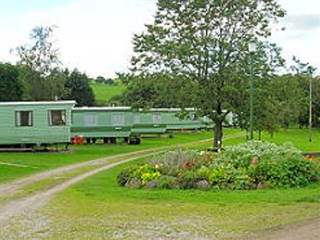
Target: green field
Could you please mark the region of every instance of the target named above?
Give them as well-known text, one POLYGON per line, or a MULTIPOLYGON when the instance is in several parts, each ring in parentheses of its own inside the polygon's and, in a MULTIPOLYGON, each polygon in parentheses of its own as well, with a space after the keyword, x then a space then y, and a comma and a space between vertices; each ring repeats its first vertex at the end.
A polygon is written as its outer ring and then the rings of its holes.
POLYGON ((120 95, 124 91, 126 87, 122 85, 112 86, 104 84, 100 84, 93 81, 92 82, 91 80, 90 85, 93 90, 97 104, 100 105, 104 105, 109 102, 112 97, 120 95))
POLYGON ((320 152, 320 129, 314 129, 313 132, 313 141, 309 143, 309 133, 307 129, 289 129, 285 130, 282 130, 278 132, 277 131, 272 139, 268 134, 264 133, 262 139, 262 140, 267 141, 273 142, 279 144, 286 142, 291 142, 298 148, 303 151, 308 152, 320 152))

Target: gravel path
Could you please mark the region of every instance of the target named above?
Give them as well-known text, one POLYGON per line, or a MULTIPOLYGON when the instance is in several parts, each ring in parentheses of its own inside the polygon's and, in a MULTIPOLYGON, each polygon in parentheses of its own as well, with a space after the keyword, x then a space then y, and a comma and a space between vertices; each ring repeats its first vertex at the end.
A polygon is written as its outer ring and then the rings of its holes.
POLYGON ((319 240, 320 238, 320 220, 318 217, 317 219, 313 219, 305 221, 292 224, 290 224, 282 226, 272 229, 268 230, 256 235, 249 239, 270 240, 319 240))

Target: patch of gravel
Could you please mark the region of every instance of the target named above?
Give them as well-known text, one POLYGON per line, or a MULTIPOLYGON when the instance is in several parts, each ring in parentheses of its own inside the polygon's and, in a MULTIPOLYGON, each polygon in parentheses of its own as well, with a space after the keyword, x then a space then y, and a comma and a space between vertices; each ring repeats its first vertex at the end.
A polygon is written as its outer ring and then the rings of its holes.
POLYGON ((26 208, 21 212, 19 216, 12 217, 9 222, 5 223, 1 225, 0 238, 1 240, 32 239, 45 239, 49 230, 47 226, 51 225, 50 224, 50 218, 37 211, 26 208))
POLYGON ((245 239, 250 239, 255 240, 253 239, 266 240, 319 240, 320 238, 320 218, 315 218, 317 219, 312 219, 305 221, 300 222, 286 225, 267 230, 260 233, 254 235, 249 238, 245 239))

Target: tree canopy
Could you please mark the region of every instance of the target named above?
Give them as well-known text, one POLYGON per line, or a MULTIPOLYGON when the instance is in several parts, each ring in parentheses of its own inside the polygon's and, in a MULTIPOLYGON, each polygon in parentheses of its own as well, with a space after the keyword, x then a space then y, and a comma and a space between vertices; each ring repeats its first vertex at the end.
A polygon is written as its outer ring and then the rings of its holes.
POLYGON ((222 123, 226 115, 246 102, 249 56, 247 47, 249 42, 256 42, 258 50, 255 56, 254 66, 256 67, 256 76, 262 79, 274 72, 276 67, 282 65, 283 61, 280 57, 279 50, 275 45, 260 41, 271 35, 271 23, 284 16, 285 12, 275 0, 241 0, 237 1, 215 0, 159 0, 157 6, 154 23, 146 26, 146 32, 134 35, 134 50, 135 54, 132 60, 132 74, 137 76, 147 74, 160 73, 171 74, 195 82, 198 87, 191 92, 197 95, 194 106, 201 108, 215 123, 215 131, 214 146, 220 147, 222 142, 222 123))
POLYGON ((84 74, 75 69, 70 74, 68 71, 64 71, 67 76, 67 78, 65 84, 65 88, 66 86, 67 93, 65 97, 67 99, 73 99, 77 102, 77 106, 93 106, 94 104, 94 94, 89 84, 89 78, 84 74))
POLYGON ((23 91, 23 87, 21 82, 19 79, 19 72, 17 67, 13 65, 5 63, 0 63, 0 101, 13 101, 20 100, 22 97, 23 91))

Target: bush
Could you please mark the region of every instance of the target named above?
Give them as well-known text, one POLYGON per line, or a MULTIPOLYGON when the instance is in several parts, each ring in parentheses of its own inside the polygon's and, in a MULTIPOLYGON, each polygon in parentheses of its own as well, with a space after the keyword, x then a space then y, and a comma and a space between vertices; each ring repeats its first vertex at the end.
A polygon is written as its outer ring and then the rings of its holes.
POLYGON ((127 168, 126 168, 121 171, 120 172, 117 176, 117 183, 121 186, 125 186, 128 181, 132 178, 132 173, 138 168, 136 167, 129 167, 127 168))
POLYGON ((157 188, 162 189, 170 189, 179 188, 179 186, 177 182, 177 178, 176 177, 168 176, 161 176, 157 181, 157 188))
POLYGON ((302 152, 295 148, 292 143, 285 143, 281 145, 277 145, 273 143, 257 141, 250 141, 245 143, 229 147, 226 148, 226 151, 219 155, 217 161, 221 163, 228 163, 232 164, 236 168, 241 167, 248 168, 251 164, 252 159, 255 157, 261 160, 264 159, 268 159, 277 156, 286 158, 287 157, 300 157, 302 152))
POLYGON ((182 189, 190 189, 195 188, 197 182, 200 180, 198 174, 195 173, 197 172, 191 171, 185 171, 179 176, 178 181, 179 187, 182 189))
POLYGON ((312 183, 320 180, 320 170, 315 162, 306 160, 302 156, 286 157, 275 156, 274 158, 263 161, 251 169, 251 176, 255 178, 259 182, 265 182, 271 187, 299 187, 306 186, 312 183))
POLYGON ((222 189, 235 190, 246 190, 254 188, 255 184, 255 180, 251 177, 250 177, 246 168, 236 168, 230 164, 226 164, 228 165, 219 165, 219 167, 212 168, 212 172, 209 178, 209 181, 214 188, 222 189))

